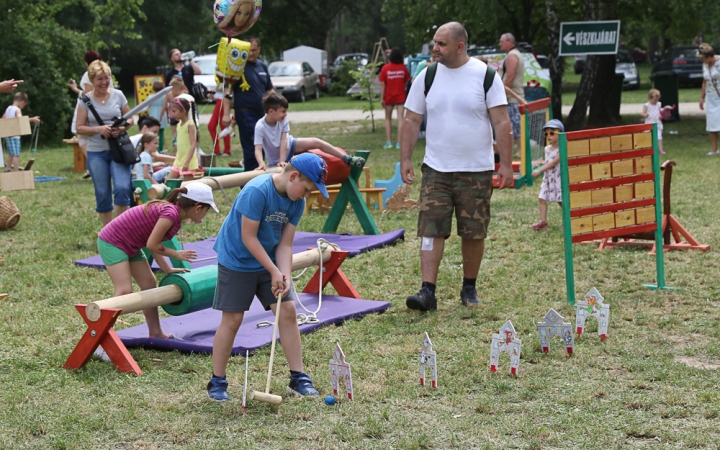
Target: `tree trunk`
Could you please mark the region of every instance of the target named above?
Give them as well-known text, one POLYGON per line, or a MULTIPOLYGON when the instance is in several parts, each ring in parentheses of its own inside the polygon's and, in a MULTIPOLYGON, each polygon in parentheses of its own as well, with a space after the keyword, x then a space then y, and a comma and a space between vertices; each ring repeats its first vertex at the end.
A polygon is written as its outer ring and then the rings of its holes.
POLYGON ((546 0, 545 4, 547 16, 548 43, 550 50, 548 55, 550 64, 550 77, 552 84, 551 101, 552 113, 552 117, 562 121, 562 79, 565 68, 565 58, 558 55, 560 43, 559 22, 556 8, 551 0, 546 0))
POLYGON ((649 39, 647 55, 647 62, 652 63, 650 64, 655 64, 655 55, 657 51, 659 54, 659 37, 654 32, 649 39))
POLYGON ((616 92, 615 71, 616 59, 615 55, 600 55, 595 57, 598 62, 596 73, 596 79, 592 91, 590 102, 590 111, 588 121, 588 125, 594 128, 612 126, 616 126, 620 124, 621 120, 617 106, 616 97, 622 93, 616 92))
POLYGON ((572 131, 579 130, 584 128, 586 115, 596 78, 597 65, 597 56, 589 55, 586 60, 586 64, 584 69, 582 75, 576 98, 570 113, 567 118, 565 124, 566 131, 572 131))

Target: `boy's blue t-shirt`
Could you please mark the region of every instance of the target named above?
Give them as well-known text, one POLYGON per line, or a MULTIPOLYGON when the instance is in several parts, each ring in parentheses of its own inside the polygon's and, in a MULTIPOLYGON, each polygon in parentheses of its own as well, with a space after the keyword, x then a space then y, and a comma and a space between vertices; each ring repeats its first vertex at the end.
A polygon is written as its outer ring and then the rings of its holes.
POLYGON ((229 269, 239 272, 260 272, 266 269, 259 263, 242 242, 242 216, 260 222, 257 236, 261 244, 271 259, 275 263, 275 250, 280 241, 283 226, 287 223, 297 226, 304 210, 305 204, 305 199, 293 201, 279 194, 272 181, 272 174, 259 176, 248 182, 236 199, 220 230, 213 248, 217 253, 218 262, 229 269))

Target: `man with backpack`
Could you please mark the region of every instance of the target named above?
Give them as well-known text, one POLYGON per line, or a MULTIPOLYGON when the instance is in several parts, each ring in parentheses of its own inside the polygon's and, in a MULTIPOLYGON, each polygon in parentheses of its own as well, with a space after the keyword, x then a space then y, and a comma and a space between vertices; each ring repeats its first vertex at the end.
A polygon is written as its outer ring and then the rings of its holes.
POLYGON ((438 309, 435 293, 438 269, 442 258, 445 240, 450 236, 453 211, 457 218, 457 233, 462 238, 463 282, 460 297, 462 304, 468 307, 476 307, 480 305, 475 285, 484 250, 484 243, 490 219, 490 200, 493 189, 493 126, 500 155, 498 181, 501 189, 509 187, 513 179, 511 164, 512 134, 507 108, 507 99, 501 79, 484 63, 467 55, 467 32, 460 23, 452 22, 440 26, 434 36, 433 56, 436 63, 430 64, 425 71, 419 74, 412 86, 405 105, 406 110, 401 149, 401 175, 405 183, 412 184, 415 176, 411 158, 424 112, 428 114, 426 137, 426 150, 423 163, 418 223, 418 235, 421 239, 421 258, 422 286, 418 293, 408 297, 406 303, 411 310, 430 311, 438 309))

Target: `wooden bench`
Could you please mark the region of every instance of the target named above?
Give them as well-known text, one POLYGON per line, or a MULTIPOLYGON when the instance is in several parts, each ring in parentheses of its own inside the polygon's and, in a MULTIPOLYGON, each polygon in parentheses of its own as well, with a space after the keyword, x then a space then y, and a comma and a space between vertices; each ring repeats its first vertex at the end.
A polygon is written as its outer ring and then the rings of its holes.
MULTIPOLYGON (((318 210, 322 212, 330 209, 334 203, 341 186, 340 184, 327 186, 329 198, 325 199, 319 191, 313 191, 306 200, 305 213, 312 209, 313 205, 317 204, 318 210)), ((382 200, 382 195, 386 188, 370 188, 370 168, 362 168, 365 175, 365 188, 359 188, 360 193, 365 194, 366 198, 366 203, 369 208, 373 207, 373 201, 379 205, 381 210, 384 209, 384 203, 382 200)))
MULTIPOLYGON (((328 189, 329 198, 325 199, 319 191, 314 191, 310 193, 306 201, 305 210, 306 214, 316 202, 318 206, 318 209, 322 212, 331 208, 340 190, 338 189, 328 189)), ((368 208, 374 207, 373 202, 379 204, 382 211, 384 207, 382 199, 382 194, 385 192, 386 188, 359 188, 360 193, 365 195, 368 208)))
POLYGON ((86 156, 82 151, 79 145, 77 136, 72 137, 74 138, 68 139, 63 139, 63 142, 73 147, 73 159, 74 163, 72 172, 79 173, 85 173, 86 169, 86 156))

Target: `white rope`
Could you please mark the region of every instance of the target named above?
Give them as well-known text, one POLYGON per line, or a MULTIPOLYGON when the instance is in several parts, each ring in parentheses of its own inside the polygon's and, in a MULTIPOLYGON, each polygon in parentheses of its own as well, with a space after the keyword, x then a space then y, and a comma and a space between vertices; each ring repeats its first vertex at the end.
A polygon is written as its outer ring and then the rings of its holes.
MULTIPOLYGON (((299 275, 292 277, 291 284, 292 282, 291 290, 293 293, 297 302, 306 313, 296 313, 296 319, 298 325, 319 323, 319 319, 317 318, 317 314, 320 310, 322 305, 323 269, 323 254, 326 249, 331 246, 336 249, 340 248, 335 244, 333 244, 322 238, 317 239, 317 247, 319 254, 319 274, 318 305, 315 311, 310 311, 301 301, 296 290, 294 280, 298 279, 303 276, 307 269, 306 267, 299 275)), ((256 328, 262 328, 274 325, 274 322, 268 321, 259 321, 256 328)))

